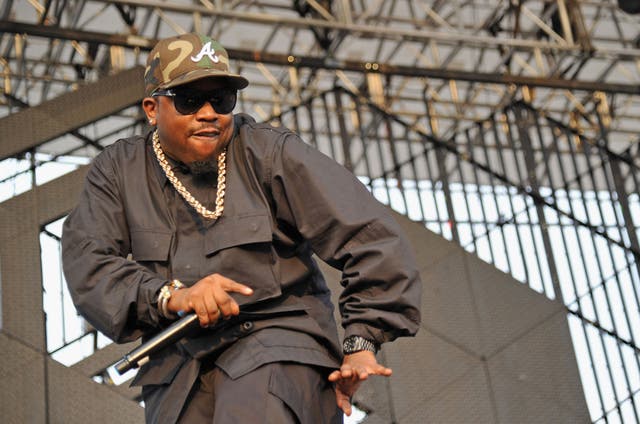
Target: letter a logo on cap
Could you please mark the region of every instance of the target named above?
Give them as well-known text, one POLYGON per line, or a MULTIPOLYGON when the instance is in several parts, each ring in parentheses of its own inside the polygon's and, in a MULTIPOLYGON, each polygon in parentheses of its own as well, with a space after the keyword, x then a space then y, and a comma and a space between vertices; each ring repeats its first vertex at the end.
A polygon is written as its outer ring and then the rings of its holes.
POLYGON ((204 56, 208 56, 210 60, 214 63, 218 63, 219 59, 215 52, 215 51, 211 46, 211 41, 210 41, 203 45, 203 46, 199 53, 195 56, 192 56, 191 59, 194 62, 199 62, 204 56))

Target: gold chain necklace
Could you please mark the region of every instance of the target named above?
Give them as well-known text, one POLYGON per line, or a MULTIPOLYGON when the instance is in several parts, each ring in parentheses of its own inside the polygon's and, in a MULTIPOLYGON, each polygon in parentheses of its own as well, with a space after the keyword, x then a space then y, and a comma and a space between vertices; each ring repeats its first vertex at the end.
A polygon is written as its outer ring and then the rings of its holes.
POLYGON ((226 185, 225 186, 226 176, 226 149, 220 153, 217 160, 218 172, 217 188, 215 204, 215 210, 211 211, 205 208, 184 186, 175 175, 170 166, 161 148, 157 129, 153 135, 153 147, 156 157, 166 176, 178 193, 202 216, 209 219, 217 219, 222 215, 224 208, 224 200, 226 185))

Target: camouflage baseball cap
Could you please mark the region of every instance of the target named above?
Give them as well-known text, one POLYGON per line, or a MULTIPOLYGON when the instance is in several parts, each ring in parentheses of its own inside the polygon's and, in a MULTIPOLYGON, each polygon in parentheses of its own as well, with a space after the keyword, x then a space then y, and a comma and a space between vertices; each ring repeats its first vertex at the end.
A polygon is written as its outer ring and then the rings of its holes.
POLYGON ((165 89, 192 82, 200 79, 213 77, 227 79, 230 87, 237 89, 244 89, 249 83, 246 78, 229 72, 229 59, 227 51, 216 41, 207 36, 191 33, 160 40, 150 53, 147 59, 147 64, 145 72, 145 93, 148 97, 154 92, 160 89, 165 89))

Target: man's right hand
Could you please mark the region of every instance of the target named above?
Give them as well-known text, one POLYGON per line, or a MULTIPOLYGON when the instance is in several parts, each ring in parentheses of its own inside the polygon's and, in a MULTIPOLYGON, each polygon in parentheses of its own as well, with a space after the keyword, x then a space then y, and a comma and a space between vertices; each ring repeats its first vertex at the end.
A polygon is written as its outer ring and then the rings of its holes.
POLYGON ((194 311, 197 315, 201 326, 205 327, 213 325, 221 318, 225 320, 240 313, 239 305, 228 293, 233 292, 248 296, 253 294, 253 290, 249 287, 234 281, 219 274, 211 274, 196 282, 193 286, 173 291, 170 299, 167 305, 167 309, 173 313, 194 311))

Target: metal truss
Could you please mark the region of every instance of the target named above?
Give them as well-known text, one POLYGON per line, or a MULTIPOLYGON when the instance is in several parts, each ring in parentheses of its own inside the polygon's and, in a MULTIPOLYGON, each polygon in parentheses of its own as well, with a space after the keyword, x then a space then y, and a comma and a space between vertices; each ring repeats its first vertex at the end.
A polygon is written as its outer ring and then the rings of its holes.
MULTIPOLYGON (((68 155, 90 157, 118 137, 145 129, 135 93, 133 77, 120 92, 110 87, 138 72, 155 40, 191 30, 210 34, 228 48, 234 68, 252 82, 241 94, 238 109, 262 120, 279 121, 300 132, 307 141, 340 140, 345 151, 370 148, 385 139, 380 157, 368 164, 379 173, 363 172, 364 157, 344 155, 346 166, 386 188, 407 179, 446 190, 454 186, 470 199, 480 196, 473 191, 487 188, 498 199, 505 188, 526 199, 493 220, 468 213, 467 222, 452 223, 454 206, 447 203, 437 217, 428 217, 429 207, 418 220, 451 232, 450 238, 475 252, 492 236, 509 233, 510 227, 547 233, 534 254, 523 254, 531 239, 518 240, 523 261, 539 261, 523 267, 548 278, 537 291, 564 299, 568 313, 578 318, 581 332, 596 331, 595 347, 614 341, 615 354, 626 359, 623 383, 616 384, 619 374, 598 377, 592 418, 598 423, 624 414, 623 409, 633 404, 631 423, 640 417, 637 383, 627 377, 638 373, 638 226, 637 222, 640 114, 640 13, 638 1, 624 0, 252 0, 4 0, 0 7, 0 160, 29 156, 33 169, 40 164, 37 153, 47 154, 51 162, 68 155), (570 287, 578 278, 569 278, 564 286, 554 275, 554 266, 561 270, 564 262, 545 264, 542 260, 575 256, 563 237, 578 238, 573 232, 604 241, 606 248, 595 253, 596 262, 587 263, 590 255, 576 268, 594 280, 584 287, 570 287), (597 193, 599 207, 623 211, 617 222, 581 218, 570 208, 591 205, 597 193), (606 301, 608 314, 590 314, 589 301, 606 289, 618 296, 606 301), (612 272, 589 273, 589 267, 617 256, 621 250, 626 262, 612 272), (47 127, 29 141, 14 129, 28 125, 47 127), (66 136, 60 123, 64 114, 78 114, 68 120, 66 136), (359 108, 362 104, 374 112, 368 121, 359 108), (398 152, 423 152, 397 161, 398 152), (600 387, 624 387, 620 393, 610 393, 600 387), (424 139, 435 145, 433 149, 424 148, 424 139), (31 113, 11 116, 30 107, 31 113), (544 223, 550 212, 556 221, 544 223), (634 291, 626 292, 629 279, 634 291), (392 158, 393 166, 381 169, 392 158), (107 109, 116 112, 105 119, 107 109), (623 326, 614 320, 624 316, 623 326)), ((505 235, 487 251, 493 264, 507 263, 503 270, 513 273, 505 235)), ((617 363, 606 358, 608 371, 617 363)), ((461 197, 448 191, 443 198, 461 197)), ((522 279, 535 288, 529 275, 522 279)), ((12 177, 0 176, 0 185, 12 177)))
POLYGON ((568 0, 493 1, 485 0, 289 0, 254 1, 190 0, 6 0, 0 10, 0 72, 4 96, 0 97, 0 116, 5 116, 27 106, 32 106, 108 75, 144 63, 147 52, 158 38, 194 30, 211 34, 229 49, 237 69, 252 81, 241 97, 241 109, 265 120, 337 84, 373 100, 384 109, 441 138, 450 138, 514 101, 523 100, 586 137, 596 138, 601 125, 590 118, 596 111, 607 125, 613 149, 620 152, 635 142, 640 123, 639 85, 640 17, 620 9, 633 9, 622 0, 594 1, 568 0))

